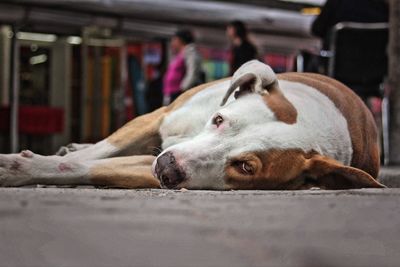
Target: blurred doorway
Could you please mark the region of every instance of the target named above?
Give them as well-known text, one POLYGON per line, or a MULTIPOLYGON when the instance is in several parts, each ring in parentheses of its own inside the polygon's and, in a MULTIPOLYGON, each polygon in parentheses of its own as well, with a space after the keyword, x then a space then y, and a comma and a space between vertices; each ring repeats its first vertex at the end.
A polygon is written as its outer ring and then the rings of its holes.
POLYGON ((123 113, 124 107, 124 87, 126 79, 125 44, 124 40, 112 36, 111 32, 104 28, 92 27, 88 27, 83 30, 82 55, 82 70, 81 115, 81 141, 92 143, 99 141, 107 136, 125 123, 125 118, 123 113))
MULTIPOLYGON (((14 102, 3 101, 0 115, 2 122, 0 126, 3 141, 2 152, 11 152, 9 145, 11 138, 10 133, 10 108, 15 102, 18 106, 17 136, 13 139, 18 141, 13 153, 28 148, 40 154, 53 154, 59 146, 63 145, 70 141, 70 127, 71 61, 72 49, 66 38, 61 37, 51 34, 42 34, 26 32, 17 32, 14 45, 16 54, 15 59, 12 63, 15 69, 16 87, 17 96, 14 102)), ((11 61, 2 60, 1 65, 9 65, 11 61)), ((7 88, 2 89, 3 93, 11 89, 7 88)))

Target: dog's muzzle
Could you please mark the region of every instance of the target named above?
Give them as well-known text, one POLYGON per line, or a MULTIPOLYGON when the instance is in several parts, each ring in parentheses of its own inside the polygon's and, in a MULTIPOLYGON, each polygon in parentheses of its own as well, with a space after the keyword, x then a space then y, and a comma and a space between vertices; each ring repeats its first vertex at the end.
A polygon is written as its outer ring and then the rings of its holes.
POLYGON ((162 187, 171 188, 175 188, 179 184, 185 180, 185 174, 183 170, 177 165, 175 158, 172 152, 167 152, 158 157, 155 167, 155 173, 157 177, 160 181, 162 187))

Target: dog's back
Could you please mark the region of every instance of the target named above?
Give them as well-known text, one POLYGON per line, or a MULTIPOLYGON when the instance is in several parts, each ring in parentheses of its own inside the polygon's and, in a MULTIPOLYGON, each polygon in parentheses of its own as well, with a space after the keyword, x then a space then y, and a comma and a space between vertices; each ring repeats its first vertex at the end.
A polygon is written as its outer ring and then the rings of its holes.
POLYGON ((335 80, 325 76, 311 73, 287 73, 278 75, 278 79, 284 81, 289 81, 303 84, 316 89, 329 98, 347 121, 347 125, 350 136, 353 151, 350 165, 357 168, 364 170, 372 176, 377 177, 380 165, 379 158, 379 151, 377 129, 371 113, 359 97, 343 84, 335 80))

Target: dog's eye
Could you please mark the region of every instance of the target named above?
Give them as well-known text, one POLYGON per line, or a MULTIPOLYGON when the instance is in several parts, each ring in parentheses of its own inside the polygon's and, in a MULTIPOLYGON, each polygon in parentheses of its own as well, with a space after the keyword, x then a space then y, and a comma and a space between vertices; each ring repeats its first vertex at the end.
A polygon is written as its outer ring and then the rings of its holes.
POLYGON ((243 173, 251 175, 249 174, 253 174, 253 169, 251 165, 246 162, 243 162, 241 165, 241 171, 242 169, 243 173))
POLYGON ((217 126, 218 128, 224 121, 223 117, 220 115, 216 115, 218 116, 214 117, 213 122, 213 124, 217 126))
POLYGON ((252 165, 245 161, 237 161, 233 163, 233 164, 238 171, 239 172, 245 175, 252 175, 254 174, 254 170, 252 165))

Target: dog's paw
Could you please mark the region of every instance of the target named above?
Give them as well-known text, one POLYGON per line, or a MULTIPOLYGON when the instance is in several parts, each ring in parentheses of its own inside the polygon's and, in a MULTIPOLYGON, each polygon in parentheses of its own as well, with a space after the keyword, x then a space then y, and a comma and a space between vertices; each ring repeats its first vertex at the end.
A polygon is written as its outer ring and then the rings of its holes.
POLYGON ((28 150, 24 150, 19 154, 6 154, 8 155, 2 154, 0 156, 0 186, 5 187, 17 186, 21 186, 29 183, 30 178, 29 172, 32 167, 31 163, 34 157, 34 153, 28 150))
POLYGON ((62 172, 68 165, 62 162, 62 157, 56 156, 44 156, 36 154, 28 150, 24 150, 18 154, 0 154, 0 187, 13 187, 36 184, 42 179, 54 176, 59 172, 62 172))
POLYGON ((94 144, 83 144, 71 143, 66 146, 62 146, 56 153, 56 155, 61 156, 63 156, 73 152, 87 148, 93 145, 94 144))

